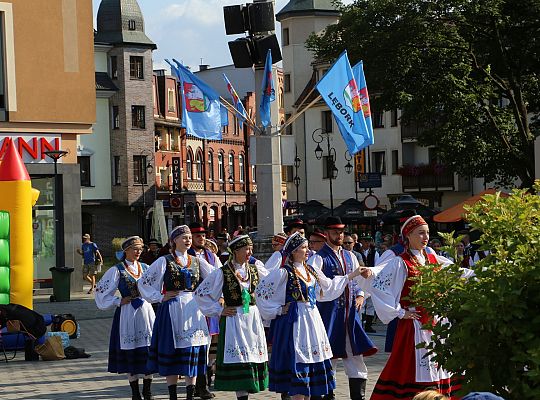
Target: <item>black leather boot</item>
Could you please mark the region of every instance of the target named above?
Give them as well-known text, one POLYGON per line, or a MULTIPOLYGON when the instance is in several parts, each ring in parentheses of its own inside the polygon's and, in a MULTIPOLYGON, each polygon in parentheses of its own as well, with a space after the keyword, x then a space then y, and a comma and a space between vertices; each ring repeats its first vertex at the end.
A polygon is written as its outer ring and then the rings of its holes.
POLYGON ((132 392, 132 400, 142 400, 141 395, 139 389, 139 384, 138 380, 135 380, 130 382, 129 381, 132 392))
POLYGON ((237 400, 248 400, 248 395, 245 396, 237 397, 237 400))
POLYGON ((349 378, 349 384, 350 396, 351 400, 365 400, 365 395, 367 379, 359 378, 349 378))
POLYGON ((169 400, 177 400, 177 386, 175 383, 174 385, 170 385, 168 386, 169 396, 169 400))
POLYGON ((143 379, 143 389, 142 393, 143 397, 143 400, 154 400, 154 397, 152 396, 151 389, 152 379, 143 379))
POLYGON ((196 380, 194 397, 199 397, 204 400, 208 400, 213 398, 216 396, 208 390, 207 382, 207 378, 205 374, 200 374, 202 375, 198 375, 196 380))
POLYGON ((195 386, 196 385, 187 385, 186 388, 186 400, 194 400, 195 386))
POLYGON ((323 396, 323 400, 335 400, 336 398, 333 392, 334 391, 330 391, 327 395, 323 396))
POLYGON ((376 333, 372 326, 374 318, 374 316, 368 315, 366 315, 365 320, 365 325, 364 329, 366 333, 376 333))

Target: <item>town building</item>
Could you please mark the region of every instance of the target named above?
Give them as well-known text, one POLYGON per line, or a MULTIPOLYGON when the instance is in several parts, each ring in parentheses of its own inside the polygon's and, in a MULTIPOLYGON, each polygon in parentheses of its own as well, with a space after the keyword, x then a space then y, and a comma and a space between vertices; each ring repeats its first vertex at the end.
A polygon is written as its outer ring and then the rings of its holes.
MULTIPOLYGON (((101 0, 97 16, 97 28, 94 39, 96 52, 95 61, 97 90, 93 95, 98 97, 97 121, 92 138, 81 138, 79 145, 79 161, 84 162, 90 172, 82 191, 82 212, 83 226, 108 256, 112 255, 112 240, 137 234, 148 238, 151 224, 150 213, 155 197, 154 114, 152 52, 157 47, 145 34, 143 15, 136 0, 101 0)), ((81 171, 85 170, 81 163, 81 171)))
MULTIPOLYGON (((41 192, 33 211, 34 278, 37 289, 43 283, 51 283, 51 267, 80 267, 81 259, 76 250, 81 244, 80 184, 79 169, 77 162, 77 136, 91 134, 95 116, 95 105, 96 101, 93 58, 92 15, 91 1, 61 0, 52 0, 45 2, 11 1, 0 1, 0 154, 1 158, 9 140, 13 140, 22 156, 35 188, 41 192), (52 157, 59 157, 54 166, 52 157)), ((80 274, 72 274, 72 286, 80 284, 80 274)))

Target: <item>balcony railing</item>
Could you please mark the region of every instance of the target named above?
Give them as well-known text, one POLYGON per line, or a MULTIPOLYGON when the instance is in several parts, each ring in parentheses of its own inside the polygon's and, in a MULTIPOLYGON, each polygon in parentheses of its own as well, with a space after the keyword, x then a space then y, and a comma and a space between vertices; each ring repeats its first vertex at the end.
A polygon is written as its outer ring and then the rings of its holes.
POLYGON ((454 173, 447 171, 445 171, 439 174, 423 174, 416 176, 402 176, 402 183, 403 191, 449 190, 454 190, 454 173))
POLYGON ((401 135, 402 141, 409 140, 417 140, 421 133, 423 133, 426 129, 424 126, 415 122, 410 122, 410 123, 401 125, 401 135))

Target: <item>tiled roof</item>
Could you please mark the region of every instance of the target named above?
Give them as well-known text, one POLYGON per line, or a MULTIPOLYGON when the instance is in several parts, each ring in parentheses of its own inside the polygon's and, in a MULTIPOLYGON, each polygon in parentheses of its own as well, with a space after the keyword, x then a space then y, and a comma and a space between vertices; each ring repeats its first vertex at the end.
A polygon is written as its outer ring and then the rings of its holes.
POLYGON ((323 14, 332 14, 339 15, 339 12, 334 5, 332 0, 290 0, 288 4, 276 14, 276 19, 279 21, 284 18, 288 15, 300 15, 323 14))
POLYGON ((119 90, 112 80, 106 72, 96 72, 95 74, 96 90, 103 91, 117 91, 119 90))

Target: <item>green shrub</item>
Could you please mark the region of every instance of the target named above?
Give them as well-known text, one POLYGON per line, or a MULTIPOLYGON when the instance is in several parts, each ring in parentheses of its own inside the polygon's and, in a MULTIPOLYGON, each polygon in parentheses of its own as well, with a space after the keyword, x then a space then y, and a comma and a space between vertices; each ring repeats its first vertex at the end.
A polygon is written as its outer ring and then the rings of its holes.
MULTIPOLYGON (((431 315, 441 315, 447 317, 450 324, 439 322, 433 327, 434 341, 431 347, 437 362, 449 371, 463 375, 464 394, 470 391, 493 391, 508 400, 540 399, 540 196, 515 189, 509 198, 503 198, 496 195, 489 195, 469 209, 468 220, 473 228, 483 233, 479 241, 482 250, 490 250, 491 254, 474 266, 476 277, 467 281, 461 278, 461 272, 456 265, 441 269, 425 266, 411 294, 415 303, 424 306, 431 315)), ((535 193, 540 192, 540 180, 534 186, 535 193)))

